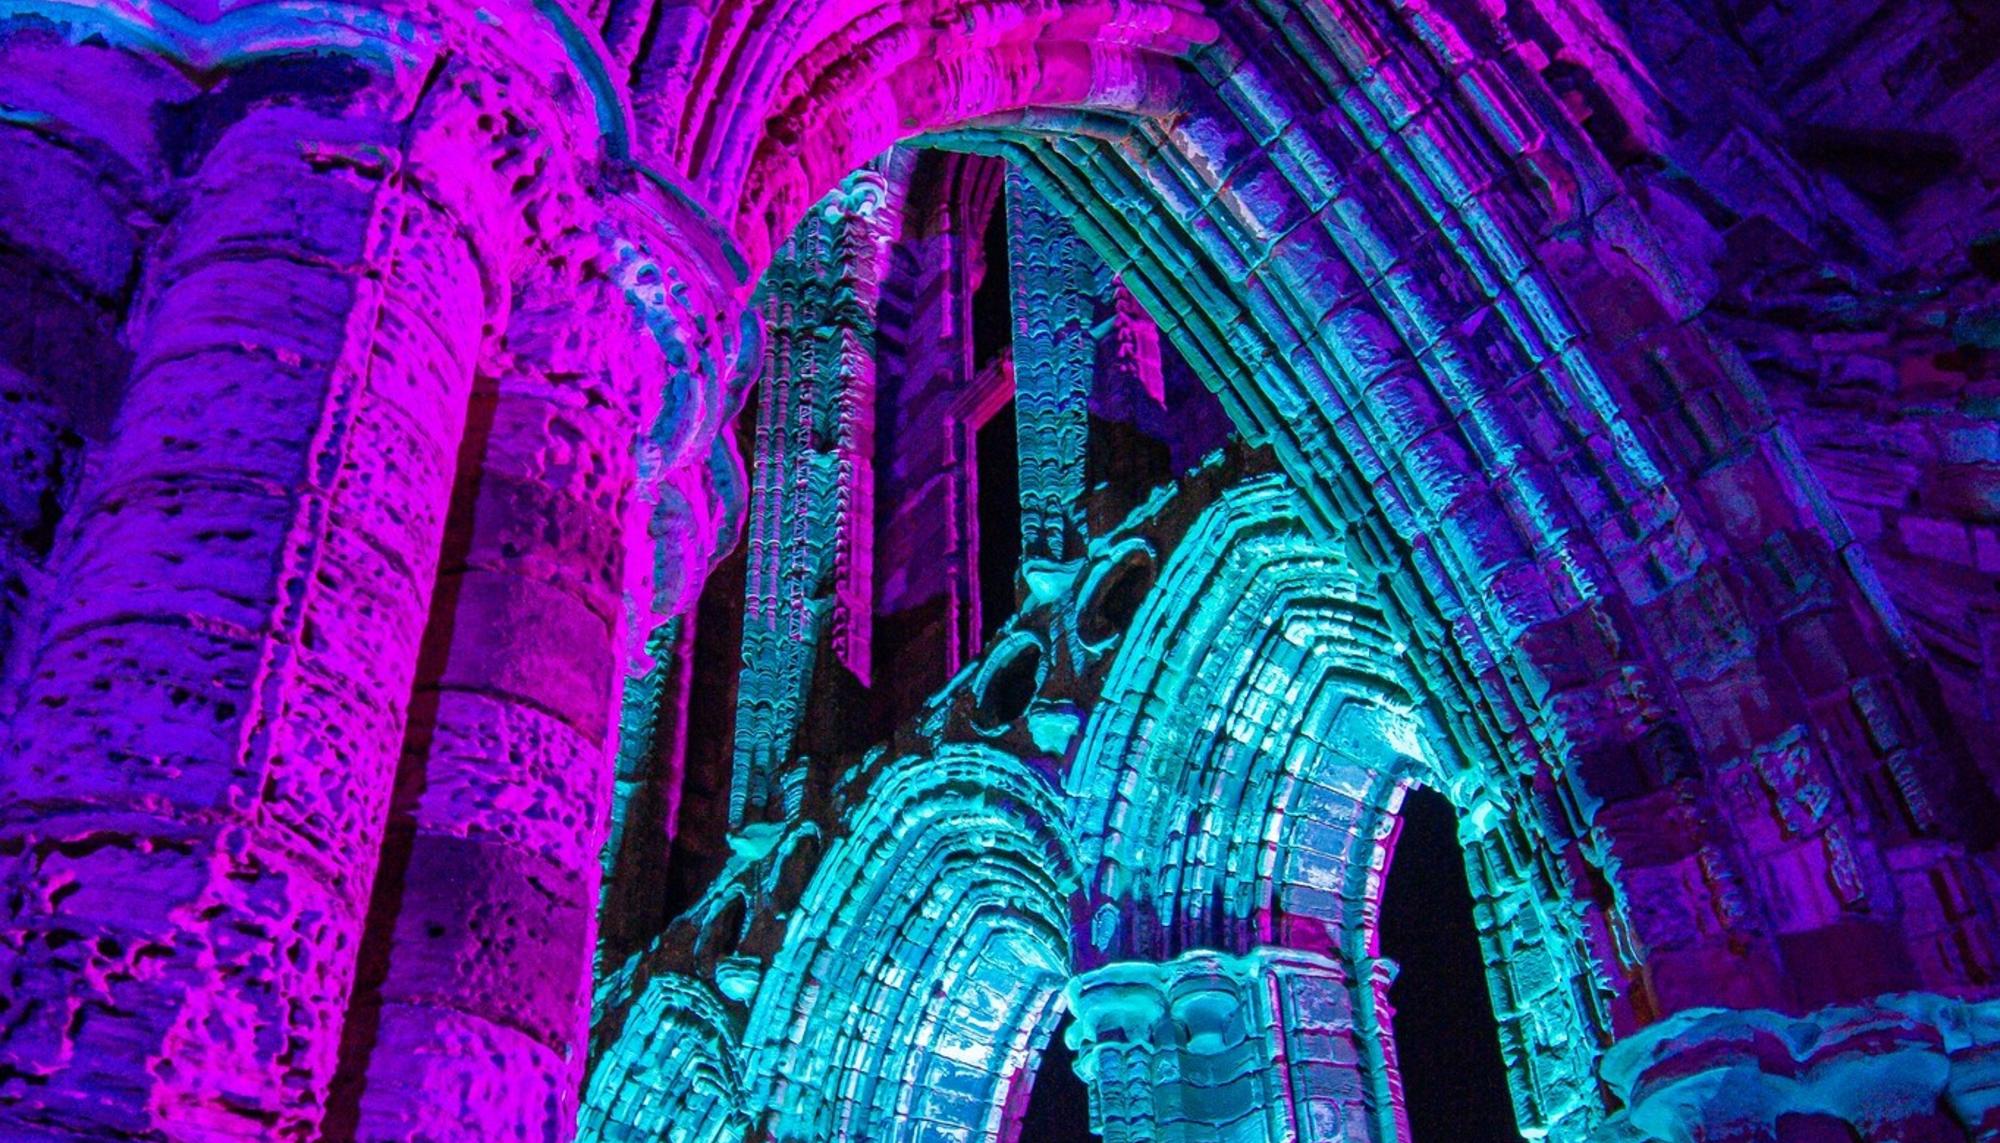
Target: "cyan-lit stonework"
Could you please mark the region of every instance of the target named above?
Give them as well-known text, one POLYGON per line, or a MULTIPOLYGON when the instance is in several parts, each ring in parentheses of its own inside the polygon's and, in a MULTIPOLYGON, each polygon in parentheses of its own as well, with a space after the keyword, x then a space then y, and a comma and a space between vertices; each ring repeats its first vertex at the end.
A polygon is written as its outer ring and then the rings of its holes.
POLYGON ((0 0, 0 1140, 457 1140, 1032 1143, 1058 1067, 1104 1140, 1399 1143, 1414 1135, 1399 1043, 1439 1034, 1494 1039, 1512 1136, 1580 1143, 2000 1141, 2000 12, 1963 0, 1053 0, 910 4, 851 0, 0 0), (1415 796, 1448 802, 1477 934, 1478 1021, 1398 1025, 1400 963, 1382 945, 1388 876, 1415 796))

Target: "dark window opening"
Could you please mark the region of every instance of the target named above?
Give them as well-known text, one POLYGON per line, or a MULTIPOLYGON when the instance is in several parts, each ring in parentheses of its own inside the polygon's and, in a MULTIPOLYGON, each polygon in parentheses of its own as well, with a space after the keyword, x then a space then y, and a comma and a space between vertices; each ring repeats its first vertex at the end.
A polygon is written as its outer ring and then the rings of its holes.
POLYGON ((1092 532, 1102 533, 1114 528, 1155 489, 1174 479, 1171 445, 1138 425, 1092 413, 1089 423, 1089 448, 1086 464, 1087 481, 1092 491, 1089 522, 1092 532))
MULTIPOLYGON (((1174 348, 1136 309, 1136 300, 1127 303, 1135 312, 1115 319, 1135 327, 1102 340, 1090 402, 1089 452, 1086 471, 1091 498, 1087 508, 1088 526, 1094 535, 1113 529, 1157 488, 1189 472, 1230 439, 1235 429, 1217 397, 1210 392, 1174 348), (1143 361, 1123 361, 1118 355, 1129 352, 1143 359, 1147 342, 1158 359, 1159 378, 1148 382, 1143 361)), ((1114 314, 1114 307, 1100 307, 1100 321, 1114 314)))
POLYGON ((1020 1143, 1099 1143, 1089 1127, 1088 1089, 1075 1070, 1075 1058, 1065 1039, 1072 1020, 1066 1015, 1043 1052, 1032 1078, 1028 1102, 1017 1138, 1020 1143))
POLYGON ((1013 320, 1006 212, 1003 204, 997 202, 982 236, 984 268, 982 276, 974 290, 971 302, 971 319, 973 338, 973 372, 977 372, 998 356, 1003 349, 1011 345, 1013 320))
POLYGON ((1017 426, 1014 401, 1010 400, 976 429, 973 452, 976 469, 977 586, 981 616, 980 647, 985 646, 999 627, 1016 610, 1015 579, 1021 555, 1021 524, 1017 426))
POLYGON ((1432 790, 1414 789, 1405 800, 1386 880, 1379 927, 1379 952, 1402 966, 1390 992, 1394 1036, 1412 1143, 1519 1143, 1462 853, 1457 836, 1456 814, 1446 798, 1432 790))
MULTIPOLYGON (((726 836, 734 759, 733 744, 742 661, 742 642, 749 548, 739 533, 731 550, 709 575, 690 620, 695 630, 689 665, 687 716, 678 824, 665 870, 651 871, 649 878, 662 880, 665 888, 655 890, 650 879, 639 884, 634 908, 646 908, 642 927, 633 929, 627 951, 636 950, 647 936, 656 935, 704 894, 729 857, 726 836)), ((734 427, 744 456, 754 456, 754 435, 760 401, 759 386, 752 385, 734 427)), ((628 818, 627 839, 643 838, 651 831, 666 832, 668 823, 628 818)), ((674 717, 674 710, 661 710, 662 720, 674 717)))

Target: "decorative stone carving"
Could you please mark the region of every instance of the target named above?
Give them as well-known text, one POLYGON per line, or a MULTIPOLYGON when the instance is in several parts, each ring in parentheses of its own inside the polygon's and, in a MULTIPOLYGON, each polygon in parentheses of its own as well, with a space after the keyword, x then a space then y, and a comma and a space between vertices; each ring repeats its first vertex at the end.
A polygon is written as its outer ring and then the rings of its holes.
POLYGON ((733 824, 759 820, 797 794, 797 729, 823 648, 862 683, 869 681, 873 590, 876 313, 888 240, 897 224, 890 183, 876 170, 853 173, 820 204, 778 254, 759 288, 767 341, 764 371, 759 383, 743 643, 730 819, 733 824))
MULTIPOLYGON (((0 572, 6 587, 7 699, 0 701, 0 1135, 110 1138, 562 1137, 583 1059, 585 974, 621 675, 644 675, 675 641, 659 633, 697 594, 744 518, 745 478, 728 426, 760 354, 751 285, 815 200, 896 139, 920 138, 1013 159, 1219 397, 1232 425, 1283 474, 1233 501, 1217 549, 1256 605, 1182 589, 1215 570, 1135 513, 1161 571, 1146 600, 1223 598, 1078 638, 1067 567, 1104 556, 1050 490, 1072 487, 1075 378, 1067 363, 1041 407, 1033 609, 1015 618, 1017 670, 947 687, 881 749, 824 773, 824 806, 789 805, 795 770, 757 782, 761 807, 690 970, 714 976, 658 1008, 700 1009, 698 1042, 734 1052, 711 1007, 758 1003, 752 1067, 705 1070, 721 1133, 985 1132, 1040 1026, 1048 983, 1094 955, 1164 959, 1188 947, 1314 946, 1366 898, 1365 861, 1294 855, 1268 868, 1269 838, 1352 837, 1340 814, 1376 788, 1309 790, 1350 712, 1386 710, 1452 757, 1441 778, 1473 819, 1495 989, 1524 1132, 1576 1139, 1604 1112, 1591 1065, 1613 1027, 1664 1029, 1627 1061, 1632 1104, 1618 1131, 1992 1136, 1989 997, 2000 977, 2000 239, 1993 234, 1993 4, 1844 0, 1829 4, 1607 4, 1600 0, 937 3, 0 1, 0 572), (1032 965, 997 1021, 956 987, 994 937, 997 962, 1032 965), (1702 1049, 1666 1047, 1713 1005, 1822 1012, 1774 1027, 1762 1016, 1702 1049), (1272 819, 1273 789, 1305 789, 1312 812, 1272 819), (1214 825, 1211 789, 1242 797, 1243 816, 1214 825), (1962 1012, 1877 995, 1964 997, 1962 1012)), ((866 595, 865 528, 822 550, 834 616, 859 617, 866 595)), ((1072 295, 1051 295, 1048 360, 1072 361, 1072 295)), ((867 515, 858 469, 835 479, 839 520, 867 515)), ((865 454, 864 409, 814 428, 865 454)), ((859 626, 826 622, 835 658, 863 663, 859 626)), ((866 369, 849 341, 825 360, 855 382, 866 369)))
POLYGON ((1079 976, 1065 990, 1074 1020, 1068 1035, 1079 1075, 1091 1086, 1091 1126, 1109 1143, 1363 1143, 1396 1139, 1394 1102, 1382 1103, 1381 1055, 1364 1044, 1380 1034, 1357 1019, 1353 980, 1342 964, 1322 955, 1261 947, 1241 956, 1195 950, 1166 963, 1116 962, 1079 976))
POLYGON ((1005 191, 1014 331, 1012 346, 1019 457, 1023 562, 1064 562, 1080 551, 1085 537, 1086 450, 1090 428, 1090 399, 1100 344, 1095 325, 1099 301, 1111 285, 1104 265, 1071 225, 1018 170, 1009 169, 1005 191))

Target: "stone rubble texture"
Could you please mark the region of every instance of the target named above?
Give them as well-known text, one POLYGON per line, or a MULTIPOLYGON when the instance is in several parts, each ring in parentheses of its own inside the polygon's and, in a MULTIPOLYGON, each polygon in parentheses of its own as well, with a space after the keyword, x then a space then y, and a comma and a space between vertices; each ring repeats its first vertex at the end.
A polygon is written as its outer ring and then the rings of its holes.
POLYGON ((1145 0, 986 4, 733 0, 0 0, 0 1139, 1015 1140, 1040 1056, 1066 1011, 1106 1138, 1388 1140, 1406 1134, 1374 924, 1402 792, 1429 785, 1455 804, 1518 1125, 1552 1140, 2000 1140, 2000 876, 2000 197, 2000 10, 1958 0, 1145 0), (980 616, 964 437, 1008 396, 1018 401, 1024 555, 1012 617, 980 616), (1010 271, 1012 351, 980 361, 970 299, 1010 271), (1241 443, 1197 465, 1212 441, 1183 380, 1205 386, 1241 443), (674 906, 646 887, 668 860, 714 877, 674 906), (1174 456, 1157 492, 1143 485, 1125 426, 1174 456), (986 266, 980 235, 997 210, 1014 225, 1007 267, 986 266))

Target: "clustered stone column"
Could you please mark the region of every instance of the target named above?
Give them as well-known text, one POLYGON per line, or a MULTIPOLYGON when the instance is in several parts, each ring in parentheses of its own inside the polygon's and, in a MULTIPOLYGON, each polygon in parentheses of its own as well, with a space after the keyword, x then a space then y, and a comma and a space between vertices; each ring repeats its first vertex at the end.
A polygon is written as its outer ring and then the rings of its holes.
POLYGON ((1261 947, 1243 956, 1197 950, 1165 963, 1117 962, 1081 975, 1070 983, 1066 997, 1075 1020, 1068 1034, 1079 1074, 1090 1087, 1092 1128, 1108 1143, 1209 1143, 1217 1140, 1287 1142, 1391 1140, 1400 1137, 1393 1089, 1380 1083, 1380 1056, 1371 1058, 1363 1043, 1384 1030, 1358 1028, 1352 981, 1342 964, 1318 954, 1261 947))
MULTIPOLYGON (((743 267, 710 221, 604 154, 605 114, 569 53, 586 45, 557 11, 502 5, 434 13, 441 26, 365 13, 270 16, 254 55, 193 26, 171 44, 117 27, 120 11, 75 9, 66 51, 111 68, 155 50, 200 56, 160 70, 174 102, 135 105, 133 130, 163 151, 169 218, 147 253, 124 335, 134 357, 118 416, 78 482, 37 592, 0 766, 0 1136, 179 1138, 562 1138, 573 1127, 620 668, 644 659, 656 624, 692 598, 736 514, 741 463, 711 444, 736 407, 743 267)), ((48 120, 62 122, 95 93, 48 82, 48 120)), ((86 86, 92 67, 37 72, 86 86)))
MULTIPOLYGON (((0 105, 31 113, 0 115, 0 681, 21 675, 34 648, 32 602, 46 591, 45 564, 86 459, 85 438, 101 432, 105 405, 124 385, 129 362, 116 332, 130 297, 139 245, 135 231, 150 216, 141 181, 130 177, 125 157, 75 128, 74 117, 45 115, 48 89, 63 86, 63 72, 43 45, 16 42, 0 47, 0 105)), ((0 683, 0 724, 18 696, 13 687, 0 683)))
POLYGON ((797 798, 800 775, 791 764, 809 689, 823 648, 864 683, 870 678, 869 634, 873 616, 874 451, 876 384, 875 339, 884 263, 895 220, 888 179, 875 170, 854 172, 816 208, 764 275, 760 301, 766 329, 766 357, 759 389, 744 625, 730 813, 732 825, 755 820, 797 798))
POLYGON ((1099 299, 1108 285, 1108 270, 1063 215, 1036 190, 1018 168, 1010 167, 1005 182, 1014 329, 1013 350, 1017 418, 1023 561, 1063 561, 1080 555, 1084 541, 1090 397, 1097 370, 1098 344, 1095 322, 1099 299))
POLYGON ((480 286, 497 268, 465 235, 481 231, 460 195, 427 184, 460 157, 449 103, 402 75, 355 77, 370 85, 336 112, 280 102, 250 107, 221 130, 186 181, 186 202, 154 251, 128 333, 136 361, 113 439, 78 491, 69 524, 51 557, 51 591, 0 779, 8 908, 0 957, 9 1012, 0 1040, 0 1071, 37 1081, 0 1099, 0 1123, 61 1123, 74 1130, 140 1131, 153 1113, 217 1135, 298 1124, 328 1076, 381 831, 486 304, 480 286))
POLYGON ((477 1091, 485 1129, 505 1138, 531 1138, 574 1117, 600 872, 594 845, 604 834, 614 741, 626 546, 622 513, 634 482, 635 408, 618 394, 635 391, 648 347, 585 248, 568 252, 582 279, 518 295, 505 340, 486 357, 476 408, 486 445, 460 475, 425 668, 420 674, 391 829, 391 874, 398 885, 384 981, 366 995, 376 1037, 367 1058, 358 1109, 361 1138, 443 1138, 464 1114, 464 1091, 477 1091))

